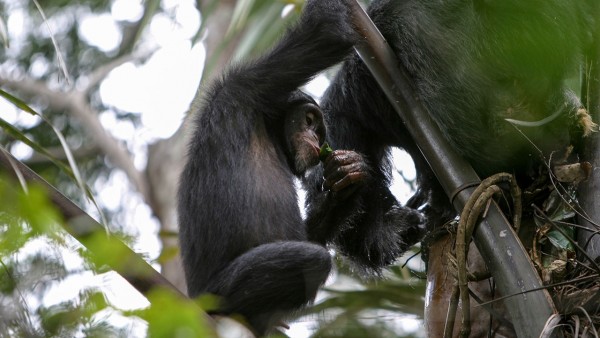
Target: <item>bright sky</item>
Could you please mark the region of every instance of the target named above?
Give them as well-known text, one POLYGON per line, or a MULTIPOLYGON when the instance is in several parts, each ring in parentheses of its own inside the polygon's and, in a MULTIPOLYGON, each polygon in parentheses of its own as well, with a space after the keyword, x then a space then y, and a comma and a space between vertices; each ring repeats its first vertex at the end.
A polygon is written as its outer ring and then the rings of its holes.
MULTIPOLYGON (((115 69, 101 85, 100 92, 102 99, 106 104, 131 112, 139 112, 145 129, 141 137, 149 140, 156 137, 165 138, 171 136, 178 128, 198 86, 204 61, 204 50, 199 43, 193 49, 190 40, 199 27, 200 17, 191 0, 181 0, 177 1, 165 1, 167 5, 166 10, 174 10, 176 22, 162 14, 156 16, 152 21, 147 39, 157 44, 158 50, 149 60, 142 65, 127 63, 115 69)), ((140 16, 141 6, 140 1, 118 0, 112 7, 112 16, 93 17, 83 21, 82 28, 91 27, 83 30, 83 38, 100 48, 108 51, 117 47, 121 39, 117 31, 111 34, 115 19, 123 18, 136 19, 140 16)))

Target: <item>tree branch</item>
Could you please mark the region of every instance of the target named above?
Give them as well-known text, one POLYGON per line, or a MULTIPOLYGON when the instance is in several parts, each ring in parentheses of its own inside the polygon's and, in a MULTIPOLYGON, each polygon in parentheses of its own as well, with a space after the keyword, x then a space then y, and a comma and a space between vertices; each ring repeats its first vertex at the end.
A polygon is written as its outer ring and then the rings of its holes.
POLYGON ((111 71, 120 66, 130 61, 135 61, 142 60, 148 57, 154 53, 157 49, 149 49, 145 50, 139 50, 133 53, 127 54, 119 57, 99 67, 89 74, 87 76, 87 82, 85 86, 79 90, 87 95, 91 90, 106 78, 111 71))
MULTIPOLYGON (((17 170, 24 177, 27 182, 34 182, 38 184, 46 190, 50 199, 64 218, 66 222, 63 225, 64 229, 81 242, 85 244, 90 239, 93 234, 103 234, 107 236, 107 241, 113 245, 118 246, 120 250, 127 253, 127 258, 122 261, 129 263, 119 266, 110 266, 118 272, 143 294, 153 285, 163 285, 179 293, 179 291, 174 287, 159 273, 121 241, 107 234, 103 226, 96 221, 32 170, 13 157, 5 149, 0 149, 0 169, 10 175, 15 175, 17 170), (135 265, 135 269, 126 269, 133 267, 135 265)), ((103 259, 102 255, 96 257, 101 260, 103 259)))
MULTIPOLYGON (((439 180, 448 196, 459 190, 453 203, 457 210, 462 210, 467 200, 473 192, 475 188, 464 188, 466 183, 481 181, 471 166, 452 149, 444 140, 438 127, 429 116, 429 112, 423 105, 411 85, 406 70, 399 64, 395 55, 374 24, 356 1, 352 1, 354 22, 358 30, 366 39, 355 47, 357 52, 372 73, 394 108, 406 125, 416 143, 439 180)), ((502 294, 515 294, 524 290, 540 288, 542 283, 526 252, 497 205, 493 202, 487 215, 480 223, 474 234, 475 242, 502 294)), ((555 312, 554 305, 547 291, 542 290, 508 299, 505 302, 510 312, 516 332, 520 337, 537 337, 544 327, 547 318, 555 312)))
POLYGON ((93 142, 110 160, 114 165, 124 171, 131 181, 138 192, 140 192, 145 200, 148 200, 148 190, 147 183, 143 174, 138 170, 135 167, 131 156, 122 143, 117 140, 106 131, 98 119, 98 115, 88 103, 86 93, 78 90, 73 90, 66 93, 57 91, 50 89, 43 81, 37 81, 27 77, 18 80, 4 77, 0 74, 0 85, 8 87, 18 91, 23 95, 30 97, 43 97, 48 99, 49 107, 53 110, 64 110, 77 119, 90 135, 93 142))
MULTIPOLYGON (((72 154, 76 160, 77 159, 93 156, 97 156, 99 150, 96 145, 87 145, 87 144, 75 149, 71 149, 72 154)), ((48 157, 43 154, 38 152, 34 152, 31 157, 24 161, 26 165, 30 166, 32 165, 49 163, 48 157)), ((57 147, 46 148, 45 150, 55 159, 61 161, 67 161, 67 157, 65 151, 62 147, 56 146, 57 147)))

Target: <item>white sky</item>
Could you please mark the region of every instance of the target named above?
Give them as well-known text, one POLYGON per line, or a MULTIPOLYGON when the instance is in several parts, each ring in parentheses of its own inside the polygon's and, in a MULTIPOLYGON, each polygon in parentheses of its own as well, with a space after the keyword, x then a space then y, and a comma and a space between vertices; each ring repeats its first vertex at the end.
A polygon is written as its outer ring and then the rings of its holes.
MULTIPOLYGON (((199 27, 200 19, 198 12, 191 1, 179 0, 181 1, 164 1, 170 4, 167 9, 175 10, 176 23, 162 14, 156 16, 152 21, 147 39, 157 44, 159 49, 149 60, 142 65, 127 63, 115 69, 101 85, 100 92, 103 102, 129 112, 140 112, 144 130, 142 137, 151 139, 155 137, 164 138, 171 136, 177 129, 181 123, 185 112, 188 108, 200 80, 205 54, 200 43, 192 48, 190 40, 199 27)), ((118 0, 112 7, 112 15, 95 21, 89 24, 93 29, 83 31, 84 39, 100 48, 111 46, 108 50, 115 49, 120 41, 119 34, 105 34, 110 31, 115 18, 137 18, 141 9, 140 1, 118 0)), ((81 27, 87 27, 85 19, 81 27)))

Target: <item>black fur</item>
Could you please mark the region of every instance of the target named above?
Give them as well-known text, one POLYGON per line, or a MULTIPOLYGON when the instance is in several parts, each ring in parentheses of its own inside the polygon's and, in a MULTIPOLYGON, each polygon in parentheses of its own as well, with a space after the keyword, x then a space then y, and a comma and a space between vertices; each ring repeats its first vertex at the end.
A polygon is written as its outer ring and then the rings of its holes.
MULTIPOLYGON (((565 1, 561 0, 375 0, 367 11, 412 78, 414 87, 450 145, 469 161, 481 177, 502 171, 514 172, 522 178, 541 161, 537 151, 505 118, 529 121, 537 121, 560 111, 559 117, 544 126, 519 128, 546 154, 568 144, 568 127, 581 103, 565 86, 565 77, 576 74, 583 48, 591 41, 592 21, 598 12, 598 0, 565 1)), ((405 248, 420 239, 416 221, 409 220, 389 191, 388 148, 393 145, 405 149, 414 159, 418 176, 419 189, 407 206, 422 209, 427 218, 428 228, 442 224, 456 215, 440 185, 400 119, 359 57, 355 56, 345 62, 322 100, 322 107, 329 127, 327 140, 334 148, 353 149, 363 154, 372 167, 373 173, 370 181, 345 205, 332 204, 320 187, 320 172, 314 173, 306 182, 308 190, 309 227, 316 227, 344 253, 362 264, 377 270, 394 260, 405 248)))
MULTIPOLYGON (((332 243, 343 253, 376 272, 396 259, 406 248, 422 238, 421 214, 399 204, 389 191, 388 147, 397 146, 408 151, 415 161, 420 188, 408 204, 412 208, 422 207, 429 225, 439 225, 455 214, 438 182, 401 121, 362 62, 355 55, 345 62, 322 101, 328 127, 328 140, 334 149, 352 149, 365 157, 357 162, 371 165, 363 183, 353 184, 350 195, 323 190, 323 167, 317 167, 304 181, 308 190, 308 216, 305 227, 296 204, 292 178, 302 173, 293 171, 283 131, 285 113, 298 108, 289 103, 297 88, 318 72, 343 59, 356 39, 345 0, 309 1, 298 25, 291 29, 273 51, 255 61, 232 68, 208 93, 205 106, 194 118, 195 131, 190 146, 188 162, 182 176, 179 198, 181 246, 190 297, 207 291, 225 297, 224 313, 242 313, 259 334, 268 331, 280 318, 279 314, 298 308, 310 301, 330 270, 328 252, 319 244, 332 243)), ((569 117, 581 105, 563 84, 590 38, 591 25, 599 0, 381 0, 373 2, 368 11, 415 82, 414 86, 449 143, 470 162, 481 176, 505 170, 523 175, 540 160, 534 148, 503 118, 536 121, 560 111, 559 117, 541 127, 521 128, 541 150, 548 152, 567 142, 569 117)))
MULTIPOLYGON (((304 104, 314 102, 296 90, 317 73, 342 60, 351 50, 352 44, 358 37, 349 23, 347 7, 340 1, 311 1, 307 5, 299 23, 287 32, 273 50, 256 60, 232 67, 207 91, 203 108, 193 116, 194 130, 179 188, 179 207, 180 243, 189 296, 194 297, 206 292, 222 296, 224 303, 219 313, 243 315, 256 333, 262 335, 280 323, 283 314, 299 308, 313 300, 318 288, 327 279, 331 266, 329 252, 321 245, 310 243, 299 209, 293 179, 304 171, 294 168, 295 159, 286 130, 297 125, 298 121, 288 119, 304 104)), ((319 122, 324 135, 322 116, 319 112, 319 122)))

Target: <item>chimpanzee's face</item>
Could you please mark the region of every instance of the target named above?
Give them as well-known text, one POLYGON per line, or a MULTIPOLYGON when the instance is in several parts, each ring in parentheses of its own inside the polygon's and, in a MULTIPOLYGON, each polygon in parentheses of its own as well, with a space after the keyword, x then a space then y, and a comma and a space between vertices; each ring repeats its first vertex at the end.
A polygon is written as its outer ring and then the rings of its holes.
POLYGON ((326 135, 326 128, 323 119, 323 115, 319 107, 312 101, 299 104, 294 105, 286 117, 284 131, 286 139, 288 154, 293 161, 294 165, 293 171, 297 174, 302 174, 309 168, 319 163, 319 157, 320 145, 324 142, 326 135))

